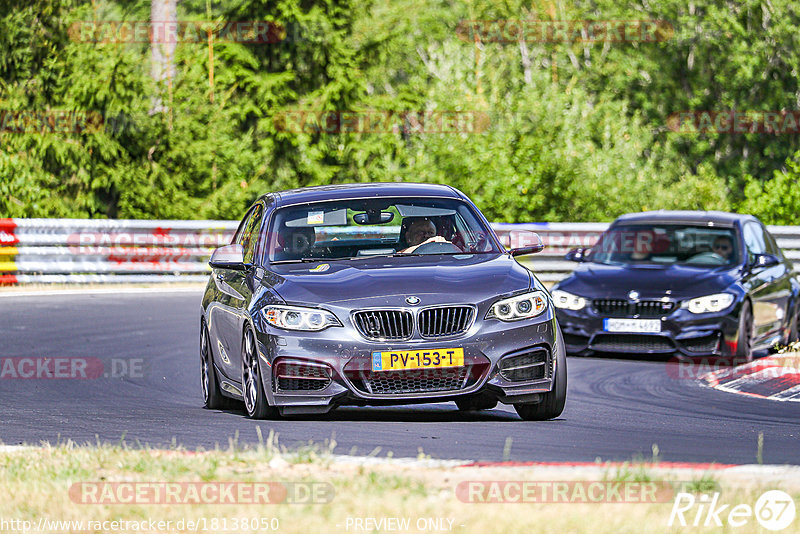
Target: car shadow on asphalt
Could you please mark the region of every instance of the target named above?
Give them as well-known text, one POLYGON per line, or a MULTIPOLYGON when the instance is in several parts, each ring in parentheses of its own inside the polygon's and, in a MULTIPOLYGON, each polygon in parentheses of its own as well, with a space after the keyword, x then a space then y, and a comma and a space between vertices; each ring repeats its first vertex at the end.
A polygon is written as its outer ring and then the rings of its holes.
MULTIPOLYGON (((569 360, 575 359, 590 358, 601 360, 606 360, 639 361, 661 363, 676 363, 682 361, 687 362, 691 361, 698 362, 715 362, 721 365, 737 365, 745 362, 734 357, 730 356, 691 356, 668 353, 669 354, 649 354, 627 353, 596 353, 590 356, 569 356, 569 360)), ((753 360, 758 359, 769 355, 771 351, 765 350, 761 350, 753 352, 753 360)))
POLYGON ((349 422, 447 422, 451 423, 460 422, 492 422, 521 421, 516 413, 496 409, 471 412, 463 412, 456 409, 442 406, 432 407, 395 406, 391 407, 376 407, 340 407, 326 414, 301 416, 288 416, 287 419, 319 420, 349 422))
MULTIPOLYGON (((324 414, 288 415, 274 418, 273 421, 319 421, 342 422, 405 422, 428 423, 446 422, 450 423, 465 422, 522 422, 517 414, 512 411, 506 411, 498 408, 471 412, 463 412, 445 405, 440 404, 435 406, 426 405, 380 406, 342 406, 324 414)), ((241 409, 229 408, 221 410, 221 412, 246 418, 243 405, 241 409)))

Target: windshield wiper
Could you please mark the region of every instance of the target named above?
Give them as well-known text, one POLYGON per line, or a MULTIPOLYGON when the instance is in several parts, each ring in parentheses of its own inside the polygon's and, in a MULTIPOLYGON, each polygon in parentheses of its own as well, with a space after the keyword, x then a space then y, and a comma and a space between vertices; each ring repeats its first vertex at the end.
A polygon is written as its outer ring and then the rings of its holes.
POLYGON ((348 258, 324 258, 306 257, 308 258, 292 259, 280 260, 269 262, 274 265, 277 264, 303 263, 321 262, 340 261, 350 259, 348 258))
POLYGON ((384 254, 372 255, 368 255, 358 256, 350 258, 351 259, 379 258, 386 257, 405 257, 418 256, 422 256, 423 254, 413 252, 409 253, 395 252, 396 253, 384 254))

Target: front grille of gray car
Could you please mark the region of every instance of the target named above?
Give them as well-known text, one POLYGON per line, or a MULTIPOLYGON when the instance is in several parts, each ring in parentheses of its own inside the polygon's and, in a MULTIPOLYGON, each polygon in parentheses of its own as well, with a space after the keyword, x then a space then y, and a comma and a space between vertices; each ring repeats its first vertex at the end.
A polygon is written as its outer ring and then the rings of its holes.
POLYGON ((425 393, 458 390, 464 388, 470 373, 470 367, 459 367, 386 372, 367 372, 361 373, 359 384, 368 393, 376 395, 390 395, 416 393, 425 393))
POLYGON ((418 323, 420 336, 424 338, 437 338, 457 335, 466 331, 469 327, 472 321, 474 313, 474 308, 467 306, 446 306, 444 307, 427 308, 420 311, 418 317, 418 323))
POLYGON ((508 381, 524 381, 548 378, 551 378, 551 363, 548 349, 539 348, 525 353, 508 356, 502 359, 498 364, 500 375, 508 381))
POLYGON ((405 310, 366 310, 355 312, 353 316, 355 326, 364 337, 370 340, 380 341, 393 340, 402 340, 409 339, 413 332, 413 319, 411 313, 405 310))

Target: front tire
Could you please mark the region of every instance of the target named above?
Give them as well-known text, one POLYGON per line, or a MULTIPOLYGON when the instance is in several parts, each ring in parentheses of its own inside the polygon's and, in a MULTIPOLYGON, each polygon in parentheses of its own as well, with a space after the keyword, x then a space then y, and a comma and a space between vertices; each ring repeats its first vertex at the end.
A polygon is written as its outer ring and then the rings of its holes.
POLYGON ((800 308, 792 317, 789 332, 786 341, 785 345, 790 345, 795 342, 799 341, 800 319, 800 308))
POLYGON ((739 324, 738 335, 735 359, 737 364, 740 364, 752 362, 753 358, 752 344, 753 340, 753 330, 754 324, 752 308, 749 300, 744 300, 739 318, 739 324))
POLYGON ((204 404, 205 409, 219 409, 227 407, 229 404, 228 399, 222 395, 214 367, 212 355, 209 342, 209 336, 207 328, 204 322, 201 325, 200 351, 201 363, 201 382, 204 404))
POLYGON ((274 415, 275 410, 269 406, 262 384, 261 378, 260 367, 258 361, 258 352, 256 346, 255 336, 251 328, 247 327, 243 338, 242 359, 242 378, 243 394, 247 416, 253 419, 263 419, 268 417, 274 415))
POLYGON ((562 414, 566 400, 567 378, 567 370, 564 341, 559 328, 558 339, 560 348, 557 352, 555 363, 555 375, 553 388, 550 392, 543 394, 539 403, 531 404, 514 404, 514 408, 522 419, 528 421, 537 421, 553 419, 558 417, 562 414))

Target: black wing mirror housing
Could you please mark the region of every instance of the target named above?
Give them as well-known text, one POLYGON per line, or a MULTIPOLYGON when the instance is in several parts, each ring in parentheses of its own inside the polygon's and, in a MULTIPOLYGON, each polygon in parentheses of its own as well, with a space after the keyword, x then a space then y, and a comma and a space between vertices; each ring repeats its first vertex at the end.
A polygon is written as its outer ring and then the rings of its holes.
POLYGON ((776 265, 780 263, 780 261, 778 257, 772 254, 763 253, 765 254, 756 254, 754 257, 751 265, 754 267, 767 267, 776 265))
POLYGON ((567 253, 564 257, 565 260, 577 262, 581 262, 585 261, 585 256, 588 249, 584 248, 576 248, 567 252, 567 253))
POLYGON ((521 231, 520 234, 517 238, 521 245, 515 248, 510 249, 509 252, 512 256, 518 256, 539 253, 544 249, 544 243, 537 232, 524 231, 524 235, 521 231))
POLYGON ((244 261, 244 250, 241 244, 231 244, 217 248, 213 253, 208 263, 211 267, 216 268, 239 270, 245 270, 247 267, 244 261))

